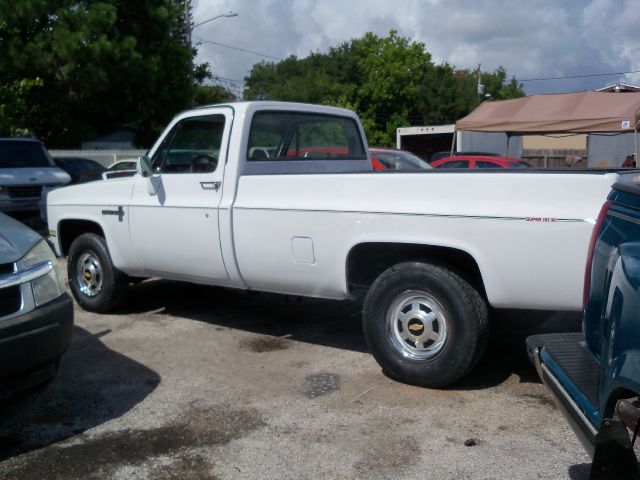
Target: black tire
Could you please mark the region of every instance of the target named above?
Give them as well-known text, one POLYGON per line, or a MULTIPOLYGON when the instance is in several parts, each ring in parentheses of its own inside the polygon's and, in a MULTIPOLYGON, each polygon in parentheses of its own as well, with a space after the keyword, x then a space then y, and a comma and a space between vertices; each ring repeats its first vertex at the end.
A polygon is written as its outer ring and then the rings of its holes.
POLYGON ((103 313, 113 310, 125 300, 129 281, 127 276, 114 267, 104 237, 91 233, 85 233, 76 238, 72 243, 69 253, 67 266, 68 280, 74 299, 84 309, 92 312, 103 313), (94 284, 98 277, 97 272, 99 271, 100 288, 90 289, 87 282, 83 282, 80 277, 85 276, 85 271, 80 271, 79 260, 88 256, 98 260, 99 269, 95 270, 94 284))
POLYGON ((481 294, 466 280, 446 267, 420 262, 408 262, 395 265, 382 273, 372 285, 366 296, 363 313, 363 326, 366 342, 376 360, 388 375, 403 382, 426 387, 441 387, 449 385, 466 375, 480 359, 487 344, 489 327, 487 306, 481 294), (432 320, 426 323, 419 319, 422 312, 432 320), (437 340, 424 340, 425 335, 437 336, 437 340), (422 337, 416 337, 409 330, 415 330, 422 337), (418 344, 412 340, 422 338, 418 344), (423 301, 414 301, 421 297, 423 301), (418 312, 417 316, 411 312, 418 312))

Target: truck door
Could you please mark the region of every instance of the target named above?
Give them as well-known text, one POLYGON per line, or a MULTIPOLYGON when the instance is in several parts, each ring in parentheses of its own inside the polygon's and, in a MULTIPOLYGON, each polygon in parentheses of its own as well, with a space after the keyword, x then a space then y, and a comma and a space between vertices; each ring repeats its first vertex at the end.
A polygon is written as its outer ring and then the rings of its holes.
POLYGON ((164 137, 161 143, 151 154, 151 165, 153 173, 149 178, 136 175, 130 206, 130 231, 135 252, 147 273, 152 276, 217 283, 225 283, 228 277, 222 256, 219 234, 218 209, 222 194, 222 186, 227 147, 232 118, 232 110, 228 108, 210 108, 203 111, 202 115, 183 118, 176 122, 164 137))

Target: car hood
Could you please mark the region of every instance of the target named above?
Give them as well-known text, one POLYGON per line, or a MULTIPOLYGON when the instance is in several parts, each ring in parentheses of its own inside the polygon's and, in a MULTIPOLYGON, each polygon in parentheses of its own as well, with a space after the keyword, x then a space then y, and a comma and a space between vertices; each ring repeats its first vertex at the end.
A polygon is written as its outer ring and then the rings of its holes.
POLYGON ((65 205, 128 205, 130 199, 134 181, 134 177, 126 177, 78 184, 62 187, 48 192, 46 200, 48 206, 65 205))
POLYGON ((68 183, 71 179, 69 175, 61 169, 57 167, 32 167, 28 168, 0 168, 0 185, 22 185, 26 184, 43 185, 60 185, 68 183))
POLYGON ((40 235, 16 220, 4 214, 0 213, 0 264, 13 263, 21 258, 36 244, 43 238, 40 235))

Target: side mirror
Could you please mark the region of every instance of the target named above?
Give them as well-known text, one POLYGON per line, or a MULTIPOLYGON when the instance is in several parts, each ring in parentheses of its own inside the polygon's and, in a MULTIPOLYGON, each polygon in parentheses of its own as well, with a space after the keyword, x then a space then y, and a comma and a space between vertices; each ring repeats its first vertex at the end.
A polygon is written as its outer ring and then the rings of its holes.
POLYGON ((148 156, 144 155, 139 157, 137 162, 136 169, 137 173, 144 177, 148 177, 152 175, 152 170, 150 160, 148 156))

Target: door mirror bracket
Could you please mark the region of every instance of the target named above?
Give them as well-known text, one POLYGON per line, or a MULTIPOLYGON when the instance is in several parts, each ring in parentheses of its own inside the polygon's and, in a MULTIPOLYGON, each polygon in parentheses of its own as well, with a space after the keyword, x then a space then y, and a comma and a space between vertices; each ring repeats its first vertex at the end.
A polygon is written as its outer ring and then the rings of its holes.
POLYGON ((136 167, 137 173, 144 177, 150 177, 152 174, 151 162, 148 156, 144 155, 139 157, 137 163, 136 167))

